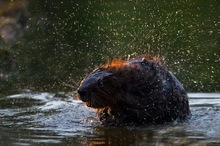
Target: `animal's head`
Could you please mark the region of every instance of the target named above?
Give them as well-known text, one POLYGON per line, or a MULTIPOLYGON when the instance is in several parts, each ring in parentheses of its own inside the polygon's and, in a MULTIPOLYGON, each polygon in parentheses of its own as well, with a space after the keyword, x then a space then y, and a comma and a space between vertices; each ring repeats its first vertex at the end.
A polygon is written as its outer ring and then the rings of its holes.
POLYGON ((113 72, 110 71, 105 69, 106 68, 98 68, 90 74, 84 79, 83 79, 79 88, 78 89, 78 94, 79 99, 86 103, 87 106, 94 108, 103 108, 111 105, 114 101, 114 97, 117 92, 116 91, 116 85, 117 79, 113 72))

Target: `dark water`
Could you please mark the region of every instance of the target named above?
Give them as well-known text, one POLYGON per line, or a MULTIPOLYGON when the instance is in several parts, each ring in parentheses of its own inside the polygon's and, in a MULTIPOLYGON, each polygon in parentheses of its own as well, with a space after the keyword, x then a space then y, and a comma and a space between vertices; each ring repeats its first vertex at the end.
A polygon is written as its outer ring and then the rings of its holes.
POLYGON ((47 93, 38 93, 24 92, 24 93, 7 96, 0 98, 0 144, 3 145, 80 145, 126 145, 175 145, 220 145, 220 94, 214 93, 189 93, 190 99, 190 106, 192 113, 192 119, 185 123, 175 123, 163 125, 151 125, 139 127, 104 127, 97 121, 95 112, 93 110, 86 107, 79 101, 74 99, 68 95, 47 93))

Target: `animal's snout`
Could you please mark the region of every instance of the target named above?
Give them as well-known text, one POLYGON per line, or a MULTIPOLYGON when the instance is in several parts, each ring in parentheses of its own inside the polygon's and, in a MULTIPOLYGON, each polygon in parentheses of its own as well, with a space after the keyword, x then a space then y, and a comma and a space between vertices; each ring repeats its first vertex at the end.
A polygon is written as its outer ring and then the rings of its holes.
POLYGON ((87 93, 88 92, 79 88, 77 91, 80 96, 85 96, 87 93))
POLYGON ((83 90, 79 88, 77 91, 79 95, 80 100, 84 101, 82 102, 87 102, 88 98, 87 95, 88 97, 88 92, 85 90, 83 90))

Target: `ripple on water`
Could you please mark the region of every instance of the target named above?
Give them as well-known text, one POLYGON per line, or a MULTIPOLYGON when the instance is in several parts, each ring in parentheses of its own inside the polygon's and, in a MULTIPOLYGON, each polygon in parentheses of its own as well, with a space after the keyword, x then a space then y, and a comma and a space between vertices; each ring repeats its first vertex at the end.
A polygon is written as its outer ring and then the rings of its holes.
MULTIPOLYGON (((82 101, 75 100, 71 97, 60 97, 50 93, 23 93, 21 94, 13 95, 0 99, 0 126, 11 129, 9 131, 13 130, 18 131, 21 136, 23 133, 23 140, 19 138, 20 142, 23 143, 30 141, 36 143, 58 143, 67 137, 87 137, 96 136, 100 141, 99 137, 104 138, 109 136, 109 139, 118 137, 115 133, 121 134, 129 139, 139 134, 144 138, 138 139, 144 143, 144 140, 149 138, 144 136, 149 132, 149 128, 157 134, 153 136, 155 141, 162 140, 173 141, 175 139, 176 141, 186 139, 186 140, 201 141, 207 143, 220 143, 220 105, 220 94, 215 93, 211 94, 205 93, 189 93, 189 98, 190 108, 192 112, 192 117, 188 123, 160 126, 145 126, 148 128, 144 129, 142 134, 129 129, 125 130, 125 133, 121 133, 122 128, 114 128, 106 131, 106 129, 100 128, 99 123, 97 120, 95 111, 83 105, 82 101), (133 135, 125 134, 132 131, 133 135), (97 127, 99 127, 98 134, 97 131, 97 127), (31 133, 31 135, 27 135, 27 133, 31 133), (112 129, 114 133, 111 133, 112 129), (104 131, 105 135, 102 134, 104 131)), ((96 139, 91 138, 90 141, 96 142, 96 139)))
POLYGON ((78 100, 55 97, 55 94, 45 93, 38 93, 34 94, 28 93, 21 93, 23 94, 12 95, 7 97, 8 101, 12 101, 17 104, 19 100, 28 100, 34 104, 29 103, 30 107, 20 105, 20 107, 14 105, 5 109, 0 109, 1 116, 2 115, 12 116, 4 123, 11 123, 8 121, 13 121, 13 124, 15 124, 14 119, 16 119, 16 124, 21 126, 21 121, 29 121, 29 126, 27 123, 25 128, 32 130, 40 130, 44 131, 47 130, 55 132, 61 135, 76 135, 80 133, 88 131, 91 128, 92 124, 97 123, 96 116, 95 112, 82 105, 82 102, 78 100))
POLYGON ((189 96, 189 101, 192 114, 192 119, 191 119, 187 128, 192 130, 193 128, 193 131, 198 131, 204 133, 206 136, 211 137, 216 137, 216 138, 220 137, 220 94, 218 93, 190 93, 189 96))

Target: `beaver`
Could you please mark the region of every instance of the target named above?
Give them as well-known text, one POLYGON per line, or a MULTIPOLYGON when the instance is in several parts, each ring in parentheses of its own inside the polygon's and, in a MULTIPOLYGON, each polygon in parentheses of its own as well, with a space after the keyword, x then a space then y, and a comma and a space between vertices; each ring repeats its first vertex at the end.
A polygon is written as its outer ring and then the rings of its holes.
POLYGON ((133 58, 128 61, 120 60, 114 60, 111 62, 97 68, 86 77, 82 81, 78 90, 78 98, 84 102, 89 107, 97 109, 98 117, 102 124, 107 125, 126 125, 161 124, 176 121, 184 121, 190 118, 191 113, 190 112, 188 98, 186 91, 178 80, 161 62, 159 57, 144 55, 133 58))

